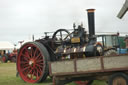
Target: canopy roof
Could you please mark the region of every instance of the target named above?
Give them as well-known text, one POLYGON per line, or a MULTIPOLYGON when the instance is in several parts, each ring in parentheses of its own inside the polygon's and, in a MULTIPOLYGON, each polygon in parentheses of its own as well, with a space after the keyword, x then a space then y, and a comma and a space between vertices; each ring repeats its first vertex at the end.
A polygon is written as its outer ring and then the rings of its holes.
POLYGON ((0 41, 0 50, 13 50, 14 49, 14 45, 12 43, 5 41, 0 41))

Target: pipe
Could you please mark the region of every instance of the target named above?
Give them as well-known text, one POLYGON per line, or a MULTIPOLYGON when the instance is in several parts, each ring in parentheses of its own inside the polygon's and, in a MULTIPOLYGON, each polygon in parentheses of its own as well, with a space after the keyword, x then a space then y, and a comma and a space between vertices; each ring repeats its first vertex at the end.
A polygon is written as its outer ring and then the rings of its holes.
POLYGON ((89 33, 89 38, 93 38, 93 37, 95 34, 95 24, 94 13, 95 9, 87 9, 88 17, 88 21, 89 33))
POLYGON ((128 0, 126 0, 123 6, 117 16, 119 19, 122 19, 123 15, 124 16, 128 10, 128 0))

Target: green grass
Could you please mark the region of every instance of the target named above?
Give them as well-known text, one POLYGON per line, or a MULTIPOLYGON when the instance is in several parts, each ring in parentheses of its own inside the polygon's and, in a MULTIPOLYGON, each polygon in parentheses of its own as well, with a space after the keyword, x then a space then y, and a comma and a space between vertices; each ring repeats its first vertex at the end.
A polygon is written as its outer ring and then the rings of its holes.
POLYGON ((16 77, 16 64, 14 63, 0 63, 0 85, 50 85, 52 82, 52 80, 51 79, 47 79, 43 84, 42 83, 36 84, 32 84, 24 82, 20 77, 16 77))
MULTIPOLYGON (((45 82, 42 83, 34 84, 27 83, 23 81, 20 77, 16 77, 16 64, 14 63, 1 63, 0 61, 0 85, 52 85, 52 81, 49 77, 45 82)), ((104 83, 106 82, 102 81, 95 81, 95 83, 94 81, 92 85, 108 85, 104 83)), ((66 84, 69 85, 77 85, 74 83, 69 83, 71 84, 66 84)))

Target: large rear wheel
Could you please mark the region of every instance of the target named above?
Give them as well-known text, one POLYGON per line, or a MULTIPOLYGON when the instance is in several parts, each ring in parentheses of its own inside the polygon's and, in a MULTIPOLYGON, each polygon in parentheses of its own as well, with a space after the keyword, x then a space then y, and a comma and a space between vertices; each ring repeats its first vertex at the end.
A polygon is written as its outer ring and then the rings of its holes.
POLYGON ((20 76, 25 82, 33 83, 37 83, 42 81, 45 80, 48 74, 48 66, 47 62, 49 61, 49 54, 47 50, 44 45, 38 42, 29 42, 25 44, 21 47, 17 57, 17 69, 20 76))

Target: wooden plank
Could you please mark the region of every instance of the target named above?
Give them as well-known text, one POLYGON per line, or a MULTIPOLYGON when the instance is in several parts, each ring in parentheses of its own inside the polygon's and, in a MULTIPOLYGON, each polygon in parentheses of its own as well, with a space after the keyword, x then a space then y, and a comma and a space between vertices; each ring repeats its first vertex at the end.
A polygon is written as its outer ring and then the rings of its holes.
POLYGON ((72 60, 73 61, 69 60, 71 61, 64 61, 60 62, 59 60, 59 62, 55 62, 51 63, 51 70, 52 74, 60 73, 64 73, 75 72, 74 69, 74 61, 72 60))
POLYGON ((76 63, 77 65, 77 72, 86 71, 99 70, 101 70, 101 63, 100 58, 96 57, 95 58, 91 58, 79 60, 78 59, 76 63))
POLYGON ((110 69, 123 68, 128 67, 128 56, 116 56, 114 57, 104 57, 103 62, 104 60, 104 69, 107 69, 105 70, 110 69))
POLYGON ((123 70, 127 70, 128 68, 128 55, 119 55, 121 56, 103 57, 94 57, 82 59, 70 60, 65 61, 61 61, 51 62, 50 69, 51 75, 69 75, 74 74, 72 75, 77 74, 75 75, 80 74, 94 73, 96 72, 106 72, 123 70))

